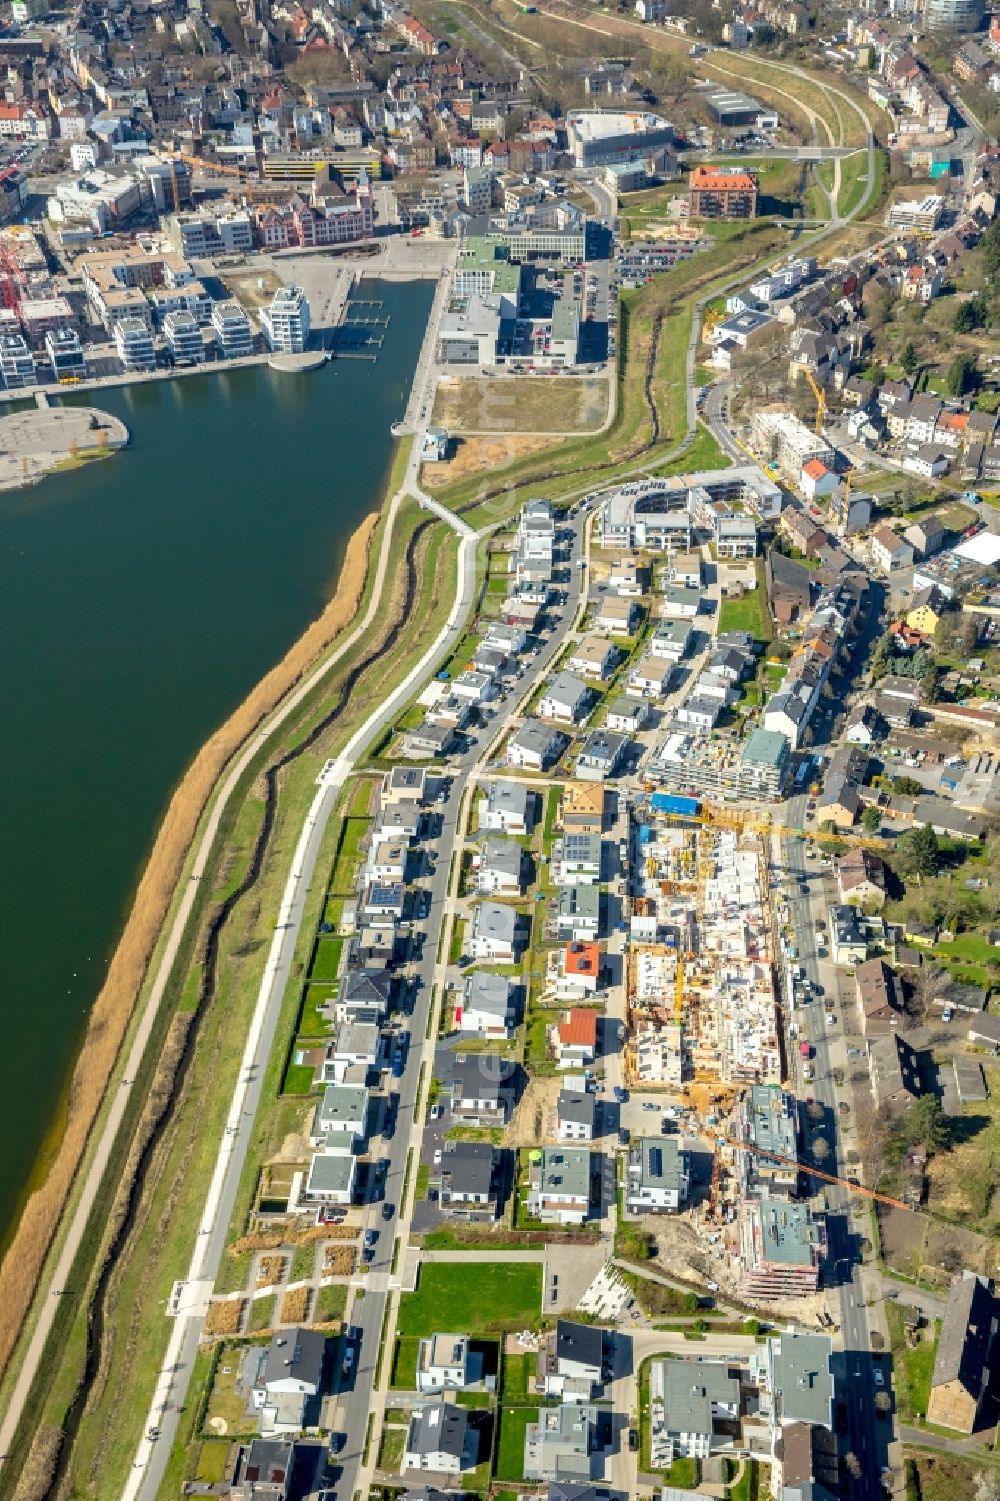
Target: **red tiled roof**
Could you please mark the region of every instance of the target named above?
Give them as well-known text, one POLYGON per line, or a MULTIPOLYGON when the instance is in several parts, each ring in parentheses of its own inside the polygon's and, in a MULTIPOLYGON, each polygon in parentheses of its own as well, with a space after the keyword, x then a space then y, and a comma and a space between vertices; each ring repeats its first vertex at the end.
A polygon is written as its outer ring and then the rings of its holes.
MULTIPOLYGON (((560 1023, 559 1034, 560 1043, 567 1046, 585 1046, 596 1047, 597 1033, 597 1011, 580 1008, 572 1008, 567 1014, 566 1018, 560 1023)), ((596 945, 585 945, 587 949, 596 949, 596 945)), ((596 972, 596 965, 587 973, 596 972)), ((569 954, 567 954, 567 966, 569 962, 569 954)))

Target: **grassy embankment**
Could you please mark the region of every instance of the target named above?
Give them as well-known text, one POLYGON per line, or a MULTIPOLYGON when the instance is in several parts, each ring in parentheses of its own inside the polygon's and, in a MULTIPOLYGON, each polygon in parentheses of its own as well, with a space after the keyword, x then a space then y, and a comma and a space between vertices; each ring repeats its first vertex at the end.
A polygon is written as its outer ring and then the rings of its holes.
MULTIPOLYGON (((242 1037, 256 991, 257 971, 271 930, 259 915, 273 909, 284 877, 279 851, 289 849, 313 790, 315 773, 331 750, 347 736, 360 708, 371 700, 356 694, 353 707, 336 714, 308 752, 288 769, 263 869, 253 895, 237 907, 224 936, 216 991, 204 1009, 182 1099, 154 1161, 149 1193, 115 1275, 109 1297, 116 1310, 129 1308, 128 1324, 116 1314, 115 1327, 138 1330, 136 1346, 117 1374, 137 1393, 143 1390, 143 1376, 150 1378, 167 1331, 152 1291, 165 1289, 186 1267, 194 1216, 203 1197, 208 1166, 185 1131, 194 1123, 204 1151, 213 1153, 223 1126, 211 1116, 213 1099, 225 1104, 241 1051, 229 1042, 242 1037), (130 1283, 129 1267, 142 1267, 142 1277, 130 1283), (214 1023, 218 1047, 210 1040, 214 1023)), ((133 1341, 119 1338, 112 1344, 107 1374, 82 1424, 77 1455, 81 1474, 116 1475, 127 1461, 135 1435, 109 1445, 105 1430, 127 1430, 115 1409, 116 1361, 133 1341)), ((80 1316, 62 1321, 58 1359, 48 1368, 53 1380, 43 1413, 47 1424, 59 1424, 75 1388, 84 1350, 84 1325, 80 1316)), ((272 757, 291 749, 337 708, 337 687, 373 648, 370 640, 354 649, 271 750, 272 757)), ((217 868, 226 873, 219 886, 232 882, 238 861, 248 859, 264 804, 256 797, 235 819, 217 868)), ((404 554, 415 526, 424 519, 410 502, 400 512, 400 528, 394 537, 386 596, 402 604, 404 554)), ((163 1011, 192 1009, 198 994, 201 965, 189 950, 187 965, 177 967, 172 994, 163 1011)), ((428 593, 414 601, 417 634, 429 642, 448 609, 448 590, 437 601, 428 593)), ((402 674, 418 643, 413 631, 377 669, 383 692, 402 674)), ((293 1023, 298 998, 293 988, 282 1007, 282 1027, 293 1023)), ((277 1092, 282 1054, 273 1054, 267 1086, 277 1092)), ((87 1244, 89 1267, 97 1260, 100 1226, 87 1244)), ((311 946, 316 923, 307 921, 301 942, 311 946)), ((124 1404, 141 1424, 140 1401, 124 1404)), ((297 980, 309 954, 297 954, 295 968, 297 980)), ((447 529, 434 522, 430 535, 447 529)))

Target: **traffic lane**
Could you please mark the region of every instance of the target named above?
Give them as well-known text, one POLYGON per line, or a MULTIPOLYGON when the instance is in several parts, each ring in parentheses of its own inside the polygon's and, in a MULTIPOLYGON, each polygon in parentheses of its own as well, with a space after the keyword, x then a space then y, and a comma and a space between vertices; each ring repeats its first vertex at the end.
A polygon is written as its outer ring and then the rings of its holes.
MULTIPOLYGON (((855 1360, 849 1370, 871 1371, 870 1340, 860 1279, 860 1247, 850 1231, 850 1199, 845 1190, 827 1184, 825 1198, 831 1242, 829 1263, 839 1296, 841 1332, 847 1360, 855 1360), (838 1262, 850 1267, 850 1278, 838 1274, 838 1262)), ((880 1492, 877 1420, 874 1410, 874 1379, 860 1379, 849 1382, 848 1421, 851 1448, 863 1466, 862 1478, 855 1484, 854 1495, 864 1501, 880 1492)), ((816 1055, 815 1075, 809 1092, 824 1107, 829 1125, 826 1135, 832 1154, 823 1169, 836 1174, 842 1171, 836 1122, 836 1097, 830 1057, 830 1029, 826 1028, 823 1002, 813 1001, 800 1009, 810 1041, 814 1044, 816 1055)), ((808 953, 815 963, 815 932, 811 898, 798 901, 792 923, 800 953, 808 953)), ((796 876, 805 870, 804 846, 798 841, 782 841, 783 865, 796 876)))

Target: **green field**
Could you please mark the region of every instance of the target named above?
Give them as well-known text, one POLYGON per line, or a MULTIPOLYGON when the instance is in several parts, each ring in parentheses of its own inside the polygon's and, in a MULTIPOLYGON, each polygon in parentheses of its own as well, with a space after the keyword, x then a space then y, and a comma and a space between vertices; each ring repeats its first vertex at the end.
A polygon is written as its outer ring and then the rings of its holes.
POLYGON ((538 1406, 520 1407, 503 1407, 501 1411, 495 1475, 498 1480, 521 1481, 524 1477, 524 1449, 525 1431, 529 1423, 538 1422, 538 1406))
POLYGON ((757 640, 764 642, 770 641, 774 632, 766 601, 766 592, 763 585, 762 568, 758 567, 758 584, 757 589, 737 599, 725 599, 721 601, 719 613, 719 632, 738 630, 751 632, 757 640))
POLYGON ((504 1357, 501 1399, 504 1403, 517 1404, 536 1400, 533 1388, 533 1383, 537 1362, 537 1356, 531 1352, 509 1354, 504 1357))
POLYGON ((400 1335, 423 1337, 435 1332, 450 1331, 478 1334, 492 1330, 524 1328, 538 1324, 541 1307, 542 1268, 537 1264, 509 1263, 486 1263, 462 1264, 431 1263, 421 1266, 418 1290, 401 1296, 397 1326, 400 1335))
POLYGON ((930 1387, 941 1322, 936 1320, 932 1328, 924 1327, 918 1332, 918 1342, 913 1348, 907 1344, 904 1332, 905 1309, 899 1303, 886 1303, 885 1308, 893 1356, 895 1389, 899 1421, 917 1423, 925 1416, 930 1392, 930 1387))

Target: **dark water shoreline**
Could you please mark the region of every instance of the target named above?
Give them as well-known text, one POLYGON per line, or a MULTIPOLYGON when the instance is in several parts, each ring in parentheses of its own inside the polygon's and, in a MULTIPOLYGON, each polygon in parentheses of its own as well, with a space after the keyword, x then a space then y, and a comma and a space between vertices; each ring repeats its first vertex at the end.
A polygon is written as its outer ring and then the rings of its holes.
POLYGON ((426 284, 385 285, 380 291, 392 318, 379 362, 343 362, 300 376, 257 367, 101 392, 100 405, 127 423, 133 440, 127 450, 0 497, 0 626, 7 645, 4 669, 5 735, 0 743, 0 824, 5 836, 0 882, 8 932, 0 951, 0 1004, 8 1044, 0 1055, 7 1127, 0 1145, 0 1234, 8 1242, 28 1192, 43 1176, 57 1146, 75 1057, 170 794, 199 747, 318 614, 335 590, 348 537, 380 501, 392 451, 389 424, 402 414, 434 290, 426 284))

